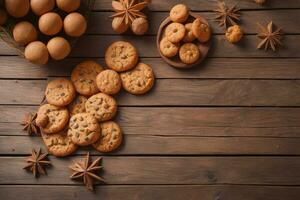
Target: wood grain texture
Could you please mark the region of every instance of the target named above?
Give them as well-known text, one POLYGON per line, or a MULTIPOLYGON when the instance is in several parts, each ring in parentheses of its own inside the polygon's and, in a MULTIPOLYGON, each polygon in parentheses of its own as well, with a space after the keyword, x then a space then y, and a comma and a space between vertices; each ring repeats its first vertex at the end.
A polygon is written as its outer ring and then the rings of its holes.
MULTIPOLYGON (((300 58, 300 51, 298 51, 300 40, 300 35, 286 35, 284 38, 284 47, 277 52, 270 51, 266 52, 263 50, 257 50, 256 47, 259 41, 256 35, 246 35, 239 45, 232 45, 226 40, 224 36, 220 35, 215 35, 217 36, 212 37, 212 47, 208 54, 208 57, 215 57, 242 58, 240 57, 255 58, 259 57, 262 58, 268 57, 279 58, 300 58)), ((85 35, 80 38, 73 49, 70 57, 104 57, 104 53, 106 48, 113 42, 119 40, 123 40, 130 41, 138 50, 140 57, 159 57, 159 54, 156 48, 155 39, 157 38, 154 36, 147 36, 137 37, 117 35, 85 35)), ((6 45, 3 41, 0 41, 0 54, 7 55, 16 55, 16 51, 6 45)))
MULTIPOLYGON (((280 0, 273 0, 267 4, 263 6, 258 5, 251 0, 227 0, 226 2, 230 5, 234 4, 239 1, 239 7, 243 9, 256 9, 254 10, 261 9, 266 9, 287 8, 300 8, 300 1, 298 0, 288 0, 284 1, 280 0)), ((215 8, 217 0, 185 0, 184 3, 188 5, 192 10, 200 11, 204 11, 216 9, 215 8)), ((155 11, 169 11, 173 5, 174 5, 183 1, 176 0, 172 0, 162 1, 153 0, 149 8, 150 10, 155 11)), ((96 0, 94 10, 99 10, 101 11, 106 10, 112 10, 111 4, 111 0, 96 0)))
MULTIPOLYGON (((300 16, 299 10, 265 10, 263 11, 241 11, 241 27, 243 28, 244 34, 257 34, 258 30, 258 22, 263 24, 263 25, 272 20, 276 25, 283 27, 284 33, 289 34, 300 34, 300 29, 298 20, 300 16)), ((112 20, 110 17, 114 12, 92 12, 90 16, 90 23, 86 34, 116 34, 111 27, 112 20), (101 26, 97 23, 101 20, 101 26)), ((150 12, 148 16, 150 24, 148 32, 145 34, 150 35, 154 35, 157 33, 159 26, 162 22, 169 14, 168 12, 150 12)), ((198 12, 196 13, 207 19, 210 25, 213 30, 213 34, 224 34, 224 29, 219 27, 217 23, 213 19, 215 14, 211 12, 198 12)), ((125 34, 132 34, 129 32, 125 34)))
MULTIPOLYGON (((177 136, 137 135, 126 135, 120 149, 114 152, 110 153, 110 155, 187 155, 300 155, 299 142, 300 144, 300 138, 276 138, 228 137, 211 137, 177 136)), ((45 148, 42 140, 40 137, 14 136, 0 136, 0 155, 27 155, 31 148, 37 148, 41 147, 45 148)), ((104 155, 101 153, 96 151, 92 148, 80 148, 75 154, 84 154, 88 150, 95 155, 104 155)))
MULTIPOLYGON (((233 45, 228 42, 223 35, 218 35, 211 38, 212 46, 208 54, 208 57, 277 57, 300 57, 300 53, 298 49, 300 42, 300 35, 289 35, 285 36, 284 41, 284 48, 275 53, 270 51, 266 52, 262 50, 257 50, 256 48, 258 41, 259 41, 255 35, 251 35, 245 36, 240 45, 233 45)), ((140 57, 159 57, 159 54, 156 48, 156 43, 155 45, 156 37, 154 36, 133 37, 127 36, 112 36, 90 35, 86 35, 81 38, 76 45, 71 54, 72 57, 103 57, 105 50, 113 41, 120 40, 127 40, 133 43, 137 47, 140 57)), ((1 54, 1 48, 0 51, 1 54)))
POLYGON ((165 200, 180 200, 184 199, 193 200, 199 200, 199 196, 203 200, 215 200, 219 199, 226 200, 283 200, 296 200, 300 195, 300 187, 280 186, 275 186, 271 187, 269 186, 225 185, 184 185, 168 186, 146 185, 116 186, 112 185, 108 186, 103 185, 97 186, 95 192, 88 192, 83 186, 38 186, 34 185, 26 186, 2 186, 0 188, 0 198, 7 200, 13 200, 19 198, 21 195, 23 200, 38 200, 42 199, 61 200, 62 196, 64 200, 98 200, 99 198, 107 200, 114 200, 118 199, 127 200, 137 199, 150 200, 156 199, 165 200), (34 191, 40 191, 38 192, 32 192, 34 191))
MULTIPOLYGON (((155 73, 156 78, 185 78, 214 79, 212 78, 225 79, 251 78, 258 79, 300 79, 300 59, 280 59, 258 58, 212 58, 206 59, 204 63, 197 67, 187 70, 179 70, 171 67, 164 62, 159 58, 141 58, 140 61, 151 65, 155 73)), ((71 58, 58 62, 52 62, 44 67, 38 66, 26 61, 22 58, 15 56, 0 56, 0 78, 12 78, 19 79, 46 78, 50 76, 70 76, 72 69, 80 62, 86 60, 86 58, 71 58)), ((98 58, 93 60, 95 60, 105 66, 106 66, 104 60, 98 58)))
MULTIPOLYGON (((123 130, 126 135, 170 136, 201 136, 226 137, 230 136, 245 137, 300 137, 300 108, 208 108, 187 108, 181 107, 163 108, 121 107, 115 120, 120 124, 123 130)), ((37 106, 0 106, 0 135, 15 136, 27 135, 27 133, 22 131, 20 123, 27 112, 33 112, 37 110, 37 106)))
MULTIPOLYGON (((169 105, 174 106, 178 105, 183 106, 300 106, 300 80, 214 80, 186 79, 158 79, 153 89, 145 95, 141 96, 135 96, 122 91, 116 98, 120 106, 144 106, 149 105, 153 106, 169 105)), ((0 92, 3 96, 0 100, 0 104, 39 104, 42 99, 44 90, 48 80, 0 80, 0 92)))
MULTIPOLYGON (((270 185, 300 185, 300 158, 298 157, 238 157, 116 157, 112 157, 104 157, 102 164, 104 168, 102 175, 106 181, 106 184, 247 184, 270 185)), ((70 171, 68 167, 75 159, 82 159, 78 157, 72 157, 61 159, 50 157, 53 167, 48 169, 48 176, 43 176, 38 179, 34 179, 31 174, 21 169, 25 164, 23 157, 0 157, 0 184, 79 184, 69 179, 70 171)))

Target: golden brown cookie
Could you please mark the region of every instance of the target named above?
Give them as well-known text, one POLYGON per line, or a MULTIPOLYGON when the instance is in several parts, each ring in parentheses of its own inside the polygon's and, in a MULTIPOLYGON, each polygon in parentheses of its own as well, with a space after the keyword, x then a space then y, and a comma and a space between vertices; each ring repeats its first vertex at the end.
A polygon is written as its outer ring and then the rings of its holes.
POLYGON ((116 149, 121 145, 123 137, 122 134, 122 132, 118 124, 112 121, 108 121, 100 124, 101 128, 101 136, 97 142, 93 144, 93 147, 99 151, 102 152, 110 152, 116 149))
POLYGON ((91 60, 87 60, 78 64, 73 70, 71 75, 71 79, 74 85, 77 92, 85 96, 90 96, 95 94, 99 92, 99 91, 96 84, 96 78, 99 73, 103 70, 102 66, 97 63, 96 62, 91 60))
POLYGON ((58 133, 52 134, 51 135, 43 133, 41 134, 46 147, 47 147, 49 153, 50 153, 55 156, 60 157, 62 157, 70 155, 76 151, 78 146, 72 142, 70 138, 67 135, 67 129, 58 133))
POLYGON ((37 113, 36 124, 41 128, 44 133, 49 134, 56 133, 63 130, 67 123, 68 123, 69 117, 69 113, 67 109, 48 104, 43 104, 39 109, 37 113))
POLYGON ((108 48, 105 53, 105 60, 108 67, 118 72, 121 72, 129 70, 136 66, 136 65, 138 61, 138 55, 137 51, 133 45, 128 42, 122 41, 118 41, 113 43, 108 47, 108 48))
POLYGON ((200 42, 207 42, 210 38, 211 34, 211 30, 208 24, 204 22, 199 18, 198 18, 196 19, 195 19, 192 25, 192 31, 193 33, 200 42))
POLYGON ((92 114, 86 113, 78 113, 80 114, 73 115, 70 119, 69 127, 68 131, 68 135, 75 144, 82 146, 86 146, 95 142, 100 138, 101 131, 100 126, 97 120, 92 114))
POLYGON ((163 55, 169 58, 170 57, 172 57, 178 54, 179 49, 179 45, 177 44, 175 44, 171 43, 166 37, 164 38, 160 41, 160 50, 163 55))
POLYGON ((189 15, 189 10, 187 6, 183 4, 178 4, 176 5, 171 9, 170 14, 170 19, 174 22, 182 23, 186 21, 188 19, 189 15))
POLYGON ((46 99, 48 103, 57 106, 65 106, 72 102, 75 97, 76 94, 75 89, 72 83, 72 82, 67 79, 63 78, 60 78, 53 80, 48 83, 45 93, 46 99))
POLYGON ((185 30, 186 32, 184 25, 183 25, 179 23, 174 22, 170 24, 166 27, 165 34, 168 40, 173 43, 177 43, 181 41, 184 38, 185 34, 185 30))
POLYGON ((71 116, 79 113, 83 113, 86 112, 85 109, 85 104, 87 100, 88 99, 84 96, 80 95, 78 95, 73 101, 72 103, 68 105, 68 109, 71 116))
POLYGON ((98 74, 98 75, 96 79, 96 82, 99 90, 104 93, 107 94, 111 95, 116 94, 120 91, 122 84, 121 86, 121 81, 120 77, 118 73, 112 70, 105 70, 98 74))
POLYGON ((227 40, 231 43, 236 43, 241 40, 242 36, 243 36, 243 32, 239 25, 232 25, 234 26, 230 26, 226 31, 225 36, 227 40))
POLYGON ((179 51, 179 56, 182 62, 186 64, 191 64, 196 62, 200 57, 200 53, 199 49, 196 44, 191 43, 187 43, 183 45, 182 45, 179 51))
POLYGON ((127 72, 123 72, 120 76, 121 76, 122 84, 125 90, 132 94, 139 95, 139 94, 143 94, 147 92, 151 89, 154 84, 155 79, 153 71, 151 67, 143 63, 139 63, 136 68, 133 69, 127 72))
POLYGON ((190 42, 194 41, 196 38, 197 37, 193 34, 192 27, 192 23, 189 23, 185 24, 185 26, 186 31, 185 35, 183 39, 183 42, 187 43, 190 42))
POLYGON ((85 105, 86 111, 94 116, 99 122, 106 121, 112 119, 115 115, 117 111, 117 104, 114 98, 106 94, 102 93, 97 93, 99 94, 94 95, 88 99, 85 105))

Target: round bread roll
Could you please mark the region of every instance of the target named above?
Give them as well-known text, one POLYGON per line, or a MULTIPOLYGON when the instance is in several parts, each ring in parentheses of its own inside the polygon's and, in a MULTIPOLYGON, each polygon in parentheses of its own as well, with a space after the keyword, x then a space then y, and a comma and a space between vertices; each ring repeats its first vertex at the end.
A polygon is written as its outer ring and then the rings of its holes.
POLYGON ((31 23, 26 21, 23 21, 16 24, 13 29, 13 37, 16 42, 21 45, 26 45, 31 42, 37 40, 37 32, 35 28, 31 23))
POLYGON ((80 13, 75 12, 67 15, 64 20, 64 30, 67 35, 74 37, 78 37, 85 33, 87 27, 87 23, 85 19, 80 13))
POLYGON ((52 12, 49 12, 41 16, 38 23, 40 31, 44 34, 47 35, 54 35, 60 32, 62 28, 63 25, 61 17, 56 13, 52 12))
POLYGON ((134 34, 139 35, 143 35, 148 31, 149 25, 148 20, 144 18, 140 18, 142 17, 138 18, 137 18, 133 20, 131 27, 134 34))
POLYGON ((49 57, 47 48, 45 44, 39 41, 35 41, 28 44, 25 49, 25 58, 31 62, 37 64, 45 64, 49 61, 48 60, 49 57))
POLYGON ((47 47, 49 53, 51 57, 55 60, 61 60, 68 56, 71 51, 71 47, 68 41, 65 39, 61 37, 54 37, 48 42, 47 47))
POLYGON ((31 9, 33 12, 34 13, 39 16, 44 14, 52 10, 55 6, 55 0, 31 0, 30 3, 31 9))
POLYGON ((56 5, 57 3, 58 8, 64 11, 69 13, 74 11, 78 9, 80 6, 80 0, 56 0, 56 5))
POLYGON ((5 0, 5 6, 7 11, 9 15, 16 18, 20 18, 25 16, 29 12, 30 6, 29 0, 5 0))

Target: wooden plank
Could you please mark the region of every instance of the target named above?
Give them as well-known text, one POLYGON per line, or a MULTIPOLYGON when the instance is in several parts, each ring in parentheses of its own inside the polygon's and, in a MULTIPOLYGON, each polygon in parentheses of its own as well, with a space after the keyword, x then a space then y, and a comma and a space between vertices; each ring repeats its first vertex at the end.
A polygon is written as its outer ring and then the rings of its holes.
MULTIPOLYGON (((240 45, 233 45, 227 42, 224 36, 219 35, 212 38, 212 47, 209 54, 209 57, 277 57, 300 57, 300 52, 298 49, 300 41, 300 35, 291 35, 285 36, 284 45, 285 43, 285 48, 275 53, 270 51, 266 52, 262 50, 257 50, 256 47, 258 40, 255 35, 249 35, 244 37, 244 39, 240 45)), ((80 57, 100 57, 104 56, 104 52, 107 47, 113 42, 117 40, 127 40, 131 42, 136 46, 141 57, 160 57, 156 47, 156 37, 154 36, 133 37, 129 36, 110 36, 90 35, 86 35, 79 40, 72 52, 71 56, 80 57)), ((0 51, 1 54, 1 48, 0 51)))
MULTIPOLYGON (((187 70, 179 70, 169 66, 159 58, 141 58, 141 61, 151 65, 155 71, 156 78, 202 78, 207 79, 216 78, 220 79, 233 78, 244 78, 267 79, 300 79, 300 59, 277 59, 259 58, 255 59, 251 58, 210 58, 205 61, 202 66, 187 70)), ((44 67, 38 66, 24 60, 23 58, 14 56, 0 56, 0 78, 45 78, 51 76, 70 76, 71 71, 75 65, 84 60, 87 58, 71 58, 58 62, 52 62, 44 67)), ((95 60, 105 67, 105 63, 103 59, 97 59, 95 60)))
MULTIPOLYGON (((298 21, 300 14, 299 10, 265 10, 263 11, 243 11, 241 19, 242 23, 241 25, 245 34, 257 34, 258 30, 258 22, 263 24, 269 21, 273 21, 277 26, 282 26, 286 34, 300 34, 300 27, 298 21)), ((112 20, 110 17, 114 12, 92 12, 90 16, 89 26, 87 32, 89 34, 116 34, 111 27, 112 20), (99 26, 99 22, 101 22, 101 26, 99 26)), ((154 35, 156 34, 161 23, 169 14, 168 12, 152 12, 147 15, 150 23, 149 30, 146 35, 154 35)), ((224 34, 224 29, 219 27, 217 23, 213 19, 215 14, 211 12, 203 12, 198 14, 200 14, 208 20, 213 30, 213 34, 224 34)))
MULTIPOLYGON (((212 136, 216 137, 219 136, 226 137, 230 136, 245 137, 300 137, 300 109, 298 108, 210 108, 193 108, 173 107, 172 109, 166 108, 162 108, 146 107, 142 108, 136 107, 121 107, 115 120, 120 124, 125 134, 129 135, 170 136, 212 136)), ((37 107, 19 106, 0 106, 0 135, 27 135, 27 133, 22 131, 19 123, 27 112, 32 112, 36 111, 37 107)))
MULTIPOLYGON (((107 184, 201 184, 245 184, 268 185, 300 185, 300 157, 217 157, 118 157, 114 156, 112 157, 104 157, 102 164, 104 168, 102 175, 105 179, 107 184)), ((50 157, 53 167, 48 169, 48 176, 43 176, 38 179, 34 179, 31 174, 22 169, 25 164, 24 157, 0 157, 0 184, 73 184, 77 183, 69 179, 70 171, 68 167, 75 159, 79 159, 79 157, 71 157, 62 159, 50 157)))
MULTIPOLYGON (((288 8, 300 8, 300 1, 298 0, 288 0, 284 1, 280 0, 273 0, 267 4, 263 6, 261 6, 256 4, 251 0, 227 0, 226 2, 230 5, 234 4, 237 2, 239 3, 239 7, 243 9, 256 9, 267 9, 288 8)), ((185 4, 189 6, 191 10, 202 11, 212 10, 215 9, 216 3, 217 0, 196 0, 198 1, 192 0, 185 0, 185 4)), ((157 11, 169 11, 173 5, 182 2, 177 0, 173 0, 161 1, 153 0, 149 8, 150 10, 157 11)), ((96 0, 95 3, 94 10, 112 10, 111 4, 111 0, 96 0)))
POLYGON ((126 200, 138 199, 149 200, 157 199, 164 200, 180 200, 184 199, 193 200, 198 200, 200 196, 202 200, 222 199, 227 200, 256 200, 260 199, 267 200, 295 200, 300 198, 300 188, 296 186, 273 186, 223 185, 178 185, 174 186, 170 185, 125 185, 119 186, 115 185, 105 186, 106 185, 96 186, 95 192, 87 192, 85 187, 81 186, 47 186, 33 185, 27 186, 19 185, 15 186, 5 185, 1 185, 0 188, 1 197, 6 200, 14 200, 21 196, 23 200, 38 200, 43 199, 60 200, 62 196, 64 200, 94 200, 98 199, 113 200, 119 199, 126 200))
MULTIPOLYGON (((125 135, 123 144, 120 149, 110 154, 113 155, 300 155, 299 142, 300 144, 300 138, 264 138, 242 137, 206 137, 184 136, 163 136, 151 135, 153 136, 145 135, 125 135)), ((26 155, 33 148, 39 148, 41 147, 45 148, 42 140, 40 137, 14 136, 0 136, 0 155, 26 155)), ((84 154, 87 149, 96 155, 104 155, 101 153, 96 151, 91 147, 82 149, 81 147, 75 154, 84 154)))
MULTIPOLYGON (((190 79, 157 79, 155 86, 148 94, 141 96, 134 96, 123 91, 116 97, 120 106, 142 106, 149 105, 154 106, 168 105, 174 106, 178 105, 183 106, 300 106, 300 80, 212 80, 190 79)), ((47 80, 0 80, 0 92, 3 96, 0 100, 0 104, 39 104, 42 99, 47 80)))
MULTIPOLYGON (((255 58, 259 57, 262 58, 266 57, 281 58, 300 58, 300 52, 298 49, 300 41, 300 35, 286 35, 284 41, 284 47, 277 52, 258 50, 256 48, 258 41, 259 41, 256 35, 248 35, 244 37, 243 41, 238 45, 233 45, 228 42, 222 35, 217 35, 212 38, 212 44, 213 44, 208 56, 211 57, 225 57, 231 58, 235 57, 242 58, 240 57, 255 58)), ((104 53, 106 48, 113 42, 120 40, 126 40, 131 42, 137 47, 140 57, 160 57, 156 47, 156 36, 147 36, 137 37, 117 35, 85 35, 79 39, 70 56, 71 57, 104 57, 104 53)), ((7 55, 16 55, 15 50, 8 48, 6 43, 5 45, 3 41, 0 41, 0 54, 7 55)))

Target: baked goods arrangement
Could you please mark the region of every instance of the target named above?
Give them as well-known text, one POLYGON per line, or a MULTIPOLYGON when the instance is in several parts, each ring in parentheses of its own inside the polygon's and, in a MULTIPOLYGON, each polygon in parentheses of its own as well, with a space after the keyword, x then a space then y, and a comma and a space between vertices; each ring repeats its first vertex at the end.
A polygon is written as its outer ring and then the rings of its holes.
MULTIPOLYGON (((27 115, 22 124, 29 135, 40 134, 44 143, 50 154, 59 157, 69 156, 81 147, 89 147, 104 154, 117 150, 122 144, 124 137, 121 127, 114 119, 118 112, 117 96, 122 89, 133 95, 142 95, 150 91, 155 82, 154 73, 150 65, 140 62, 137 49, 129 42, 120 40, 112 42, 105 51, 105 56, 106 69, 94 60, 86 60, 77 64, 72 71, 70 79, 66 78, 57 78, 49 81, 45 90, 45 98, 37 113, 27 115)), ((5 24, 8 18, 21 18, 13 27, 13 38, 16 43, 24 47, 24 55, 30 61, 37 64, 46 64, 50 57, 55 60, 62 60, 70 53, 71 49, 69 38, 79 37, 84 33, 87 27, 85 17, 78 10, 84 1, 76 0, 5 0, 5 9, 0 8, 0 25, 5 24), (38 19, 36 24, 22 19, 30 12, 38 19), (46 38, 47 44, 42 41, 38 41, 39 32, 46 38)), ((160 25, 157 37, 157 48, 162 58, 169 64, 178 68, 189 68, 200 64, 205 58, 210 48, 210 42, 212 35, 212 30, 206 19, 198 14, 191 12, 185 4, 177 4, 170 10, 169 15, 160 25)), ((148 19, 142 11, 151 1, 119 0, 112 0, 112 7, 116 13, 112 17, 112 29, 119 34, 126 33, 130 28, 135 35, 144 35, 149 27, 148 19)), ((237 44, 243 38, 243 30, 238 24, 240 14, 236 4, 230 7, 223 2, 218 3, 218 7, 213 11, 216 15, 214 19, 220 27, 224 28, 224 39, 233 44, 237 44)), ((93 190, 93 180, 104 181, 97 173, 102 168, 99 157, 93 161, 87 152, 86 159, 82 162, 76 162, 69 167, 72 171, 71 179, 81 178, 89 190, 93 190)), ((258 36, 261 40, 257 48, 271 49, 275 52, 277 47, 282 45, 281 41, 283 32, 281 28, 275 29, 272 21, 265 27, 259 24, 260 32, 258 36)), ((24 168, 31 171, 36 178, 40 174, 46 174, 44 167, 51 165, 46 153, 42 153, 41 149, 32 151, 31 156, 26 160, 27 164, 24 168)), ((266 2, 261 0, 255 0, 259 4, 266 2)))
POLYGON ((117 113, 117 100, 111 95, 116 95, 123 88, 128 92, 135 95, 139 95, 144 94, 150 90, 154 84, 155 80, 153 70, 149 65, 142 63, 138 63, 139 59, 138 53, 135 47, 127 41, 118 41, 111 44, 107 49, 105 55, 105 61, 108 67, 107 70, 96 62, 92 60, 87 60, 80 63, 74 68, 71 74, 71 80, 64 78, 57 78, 49 82, 45 91, 45 102, 40 106, 34 119, 38 129, 49 152, 55 156, 61 157, 69 155, 75 152, 79 146, 91 146, 98 151, 103 152, 110 152, 115 150, 121 145, 123 138, 121 127, 113 120, 117 113))
POLYGON ((161 56, 166 62, 172 66, 180 68, 188 68, 194 66, 198 64, 204 59, 208 52, 210 46, 209 42, 211 37, 211 29, 207 21, 201 16, 197 14, 190 12, 188 7, 183 4, 177 4, 170 10, 169 17, 162 22, 159 29, 157 37, 157 46, 161 56))
POLYGON ((57 60, 61 60, 65 58, 70 54, 72 46, 76 39, 84 34, 87 28, 87 13, 93 4, 93 0, 4 0, 0 10, 0 16, 2 16, 0 22, 2 32, 1 36, 6 42, 19 50, 21 55, 22 55, 29 61, 36 64, 41 65, 48 63, 49 59, 57 60))

